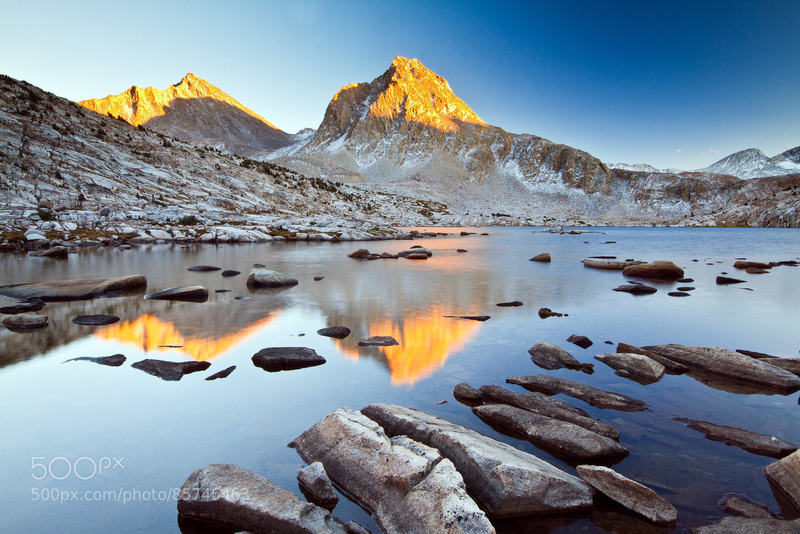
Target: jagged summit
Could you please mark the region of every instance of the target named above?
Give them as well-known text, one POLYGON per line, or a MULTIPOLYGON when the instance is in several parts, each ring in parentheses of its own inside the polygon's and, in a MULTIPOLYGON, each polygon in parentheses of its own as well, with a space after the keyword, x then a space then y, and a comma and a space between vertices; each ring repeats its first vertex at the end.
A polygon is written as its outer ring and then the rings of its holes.
POLYGON ((800 172, 800 165, 791 158, 791 150, 770 158, 757 148, 749 148, 729 155, 699 171, 736 176, 742 178, 751 178, 782 175, 800 172))
POLYGON ((178 82, 164 89, 149 87, 144 88, 134 85, 121 94, 79 101, 78 104, 98 113, 121 119, 135 126, 143 125, 158 132, 189 142, 213 146, 221 149, 246 155, 290 145, 294 138, 211 83, 190 72, 178 82))

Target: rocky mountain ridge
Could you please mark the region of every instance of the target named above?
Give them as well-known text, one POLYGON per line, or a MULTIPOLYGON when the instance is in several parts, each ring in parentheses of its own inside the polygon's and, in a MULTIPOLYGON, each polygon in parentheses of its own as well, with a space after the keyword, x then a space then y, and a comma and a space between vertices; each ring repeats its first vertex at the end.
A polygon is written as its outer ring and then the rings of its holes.
POLYGON ((793 174, 800 173, 800 147, 796 147, 773 157, 766 156, 761 150, 754 148, 747 149, 728 155, 709 166, 697 171, 731 175, 744 179, 793 174))

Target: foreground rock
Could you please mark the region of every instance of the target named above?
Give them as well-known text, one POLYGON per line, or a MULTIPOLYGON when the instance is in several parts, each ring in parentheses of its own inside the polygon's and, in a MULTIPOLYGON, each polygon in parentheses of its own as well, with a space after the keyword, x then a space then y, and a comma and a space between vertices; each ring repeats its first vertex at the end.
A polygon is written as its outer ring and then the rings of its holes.
POLYGON ((41 310, 46 304, 40 300, 31 300, 33 301, 21 302, 16 304, 0 307, 0 313, 5 314, 15 314, 35 312, 41 310))
POLYGON ((68 249, 63 246, 55 246, 45 250, 29 252, 29 256, 37 257, 41 257, 55 259, 68 259, 68 249))
POLYGON ((249 274, 246 283, 248 288, 270 288, 291 287, 298 284, 298 280, 275 271, 264 269, 252 269, 249 274))
POLYGON ((685 423, 690 428, 703 433, 707 439, 722 442, 727 445, 736 446, 755 454, 777 458, 785 457, 797 450, 797 446, 774 437, 734 427, 725 426, 703 421, 686 418, 676 417, 675 420, 685 423))
POLYGON ((594 343, 587 337, 582 335, 571 334, 567 339, 567 341, 576 345, 584 349, 586 349, 594 343))
POLYGON ((533 376, 514 376, 507 379, 508 383, 519 385, 531 391, 536 391, 550 395, 562 393, 584 401, 593 406, 605 409, 613 409, 623 411, 643 411, 647 409, 645 402, 614 392, 608 392, 580 383, 569 380, 542 375, 533 376))
POLYGON ((196 361, 174 362, 165 361, 154 359, 147 359, 133 363, 132 367, 167 381, 179 381, 184 375, 201 371, 208 369, 211 364, 206 361, 196 361))
POLYGON ((775 357, 773 358, 763 358, 761 361, 782 369, 795 375, 800 376, 800 358, 783 358, 775 357))
POLYGON ((94 326, 114 324, 120 320, 119 316, 100 314, 94 315, 84 315, 78 316, 72 319, 72 322, 76 324, 94 326))
POLYGON ((209 376, 205 378, 206 381, 210 381, 225 378, 229 376, 237 367, 234 365, 228 367, 209 376))
POLYGON ((764 361, 746 356, 737 352, 722 348, 712 347, 693 347, 672 344, 664 345, 645 346, 644 349, 684 365, 693 370, 698 370, 730 379, 755 384, 777 392, 788 394, 800 389, 800 378, 787 371, 778 368, 764 361))
POLYGON ((700 527, 696 527, 685 530, 686 534, 800 534, 800 519, 789 521, 777 519, 762 519, 735 517, 725 517, 713 524, 700 527))
POLYGON ((502 403, 563 421, 572 423, 617 441, 619 440, 619 431, 615 428, 590 417, 587 412, 562 401, 537 392, 519 394, 495 385, 483 385, 479 390, 483 398, 488 402, 502 403))
POLYGON ((634 265, 644 264, 645 262, 633 260, 620 260, 605 258, 586 258, 582 261, 585 267, 608 270, 622 270, 627 267, 634 265))
POLYGON ((417 410, 386 404, 374 404, 363 408, 362 413, 380 424, 390 436, 404 435, 433 447, 452 462, 464 478, 467 488, 491 517, 508 517, 531 514, 565 512, 591 508, 593 491, 590 487, 577 478, 532 455, 461 426, 417 410))
POLYGON ((629 509, 641 515, 656 524, 670 524, 676 521, 678 516, 677 509, 651 489, 637 482, 626 477, 607 467, 590 465, 581 465, 576 467, 580 476, 593 487, 608 497, 629 509))
POLYGON ((180 515, 254 533, 288 532, 302 534, 342 534, 346 532, 344 525, 324 509, 303 501, 294 494, 275 485, 262 476, 234 465, 213 464, 192 473, 181 488, 177 506, 180 515))
POLYGON ((145 295, 144 299, 153 300, 172 300, 192 302, 205 302, 208 298, 208 290, 202 286, 185 286, 183 287, 173 287, 145 295))
POLYGON ((615 291, 620 292, 624 292, 629 293, 635 295, 643 295, 652 294, 657 292, 657 288, 643 284, 624 284, 612 289, 615 291))
POLYGON ((790 455, 769 465, 765 469, 765 473, 768 479, 789 501, 796 511, 800 512, 800 451, 796 451, 790 455))
POLYGON ((653 352, 645 350, 636 346, 631 345, 621 342, 617 344, 616 353, 627 353, 640 354, 653 360, 664 366, 666 372, 670 374, 682 374, 689 371, 689 367, 671 360, 653 352))
POLYGON ((301 487, 315 503, 319 504, 326 508, 331 508, 338 503, 338 497, 334 490, 333 485, 324 468, 321 462, 315 461, 299 471, 297 477, 301 487))
POLYGON ((373 336, 359 341, 358 346, 389 346, 400 345, 393 337, 389 336, 373 336))
POLYGON ((531 260, 528 261, 543 262, 551 262, 551 256, 549 253, 545 252, 546 253, 541 253, 529 259, 531 260))
POLYGON ((453 394, 454 398, 459 399, 457 400, 477 403, 482 402, 483 396, 481 391, 465 383, 459 383, 454 387, 453 394))
POLYGON ((12 331, 24 331, 44 328, 48 326, 48 316, 29 314, 18 314, 7 317, 2 320, 2 325, 12 331))
POLYGON ((335 326, 331 327, 328 327, 317 330, 317 334, 322 336, 335 338, 338 339, 343 339, 349 336, 352 331, 348 328, 343 326, 335 326))
POLYGON ((87 361, 106 366, 117 367, 123 365, 126 360, 125 356, 121 354, 114 354, 114 355, 102 357, 79 357, 66 360, 64 363, 79 361, 87 361))
POLYGON ((718 503, 720 509, 732 515, 749 518, 756 518, 767 519, 776 517, 767 506, 757 502, 744 495, 731 493, 725 495, 718 503))
POLYGON ((672 262, 668 261, 656 261, 651 263, 632 265, 628 266, 623 269, 623 275, 633 277, 660 280, 666 280, 673 281, 684 277, 684 271, 672 262))
POLYGON ((325 358, 316 353, 314 349, 303 347, 273 347, 260 350, 252 356, 252 360, 255 366, 270 372, 275 372, 287 370, 293 370, 325 364, 326 362, 325 358))
POLYGON ((531 360, 537 365, 545 369, 552 370, 564 368, 578 370, 591 375, 594 371, 592 364, 583 364, 576 359, 566 351, 551 343, 538 343, 530 348, 528 352, 531 356, 531 360))
POLYGON ((356 411, 348 409, 337 409, 294 440, 291 444, 305 461, 322 463, 331 479, 372 513, 381 528, 386 532, 494 533, 494 529, 483 512, 466 492, 463 479, 450 460, 442 458, 436 450, 403 436, 391 440, 378 424, 356 411))
POLYGON ((472 408, 473 412, 482 420, 491 426, 501 431, 521 436, 535 445, 551 452, 558 457, 584 460, 626 456, 630 451, 612 439, 596 433, 575 424, 504 404, 489 404, 472 408))
POLYGON ((91 299, 102 296, 113 291, 132 292, 143 290, 147 287, 147 281, 145 275, 132 275, 118 278, 78 280, 67 280, 0 286, 0 295, 22 300, 62 301, 91 299))
POLYGON ((654 382, 660 380, 665 371, 665 367, 657 362, 644 355, 633 353, 611 353, 596 355, 595 358, 616 370, 618 375, 626 377, 639 378, 654 382))

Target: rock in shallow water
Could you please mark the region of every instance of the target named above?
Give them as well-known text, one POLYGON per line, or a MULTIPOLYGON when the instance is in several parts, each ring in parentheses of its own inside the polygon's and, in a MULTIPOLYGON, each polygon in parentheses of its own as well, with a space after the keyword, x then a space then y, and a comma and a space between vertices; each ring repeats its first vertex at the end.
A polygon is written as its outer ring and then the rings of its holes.
POLYGON ((372 336, 365 339, 360 340, 358 344, 360 346, 389 346, 400 345, 393 337, 389 336, 372 336))
POLYGON ((788 456, 769 465, 765 469, 765 473, 768 479, 789 501, 794 508, 796 512, 800 512, 800 451, 796 451, 788 456))
POLYGON ((509 302, 505 302, 497 303, 496 306, 501 307, 516 307, 523 306, 523 302, 519 301, 507 301, 509 302))
POLYGON ((68 249, 63 246, 56 246, 51 248, 39 251, 35 251, 28 254, 31 256, 36 257, 41 257, 55 259, 68 259, 68 249))
POLYGON ((744 283, 745 281, 743 280, 725 276, 716 276, 716 285, 728 285, 733 284, 744 283))
POLYGON ((629 293, 635 295, 641 295, 652 294, 657 292, 657 288, 643 284, 624 284, 612 289, 615 291, 620 292, 624 292, 629 293))
POLYGON ((114 354, 114 355, 102 357, 80 357, 74 358, 67 360, 63 363, 78 361, 87 361, 102 365, 114 367, 118 367, 122 365, 126 361, 126 357, 121 354, 114 354))
POLYGON ((552 311, 550 308, 543 307, 538 310, 538 314, 541 319, 545 319, 551 317, 562 317, 564 314, 557 312, 552 311))
POLYGON ((483 397, 482 392, 466 383, 459 383, 454 388, 453 395, 457 400, 472 402, 474 403, 481 402, 483 397))
POLYGON ((330 337, 338 339, 343 339, 349 336, 351 332, 349 328, 342 326, 331 326, 333 327, 328 327, 317 330, 317 334, 323 336, 330 337))
POLYGON ((298 284, 298 280, 278 272, 265 269, 253 269, 249 274, 246 283, 249 288, 271 288, 290 287, 298 284))
POLYGON ((663 375, 665 371, 665 367, 659 363, 643 355, 634 353, 610 353, 595 356, 595 358, 616 370, 624 376, 630 375, 652 381, 658 381, 663 375))
POLYGON ((626 343, 620 342, 617 346, 616 353, 627 353, 640 354, 653 360, 664 366, 666 372, 672 374, 682 374, 689 371, 688 367, 652 352, 626 343))
POLYGON ((304 347, 272 347, 263 349, 252 356, 252 360, 255 365, 267 371, 272 372, 300 369, 325 364, 326 360, 312 349, 304 347))
POLYGON ((338 503, 338 497, 335 492, 331 481, 326 472, 322 463, 317 460, 299 471, 297 477, 302 489, 314 502, 330 509, 338 503))
POLYGON ((731 493, 725 495, 718 503, 719 508, 729 514, 741 517, 767 519, 776 517, 767 506, 757 502, 744 495, 731 493))
POLYGON ((582 400, 593 406, 605 409, 613 409, 623 411, 645 411, 648 407, 644 402, 619 393, 605 391, 574 381, 542 375, 534 376, 512 376, 507 379, 508 383, 520 385, 527 389, 551 395, 562 393, 582 400))
POLYGON ((541 253, 529 259, 531 260, 528 261, 543 262, 551 262, 551 256, 549 253, 545 252, 546 253, 541 253))
POLYGON ((113 291, 121 291, 125 292, 143 290, 148 285, 145 275, 132 275, 123 277, 108 279, 68 280, 22 284, 6 286, 0 286, 0 294, 9 297, 20 300, 64 301, 92 299, 113 291))
POLYGON ((484 315, 445 315, 444 318, 453 318, 469 320, 479 321, 483 322, 489 320, 492 316, 484 315))
POLYGON ((530 348, 528 352, 531 356, 531 360, 537 365, 548 370, 552 370, 564 368, 578 370, 591 375, 594 372, 592 364, 583 364, 566 351, 551 343, 538 343, 530 348))
POLYGON ((143 371, 149 374, 160 378, 166 381, 179 381, 184 375, 205 370, 209 368, 211 364, 206 361, 196 361, 172 362, 154 359, 147 359, 133 363, 132 367, 143 371))
POLYGON ((672 262, 668 261, 655 261, 650 263, 626 266, 623 270, 623 275, 632 277, 659 280, 676 280, 684 277, 684 271, 672 262))
POLYGON ((755 454, 777 458, 781 458, 790 454, 797 450, 797 446, 774 437, 734 427, 726 426, 687 418, 675 417, 675 420, 684 423, 690 428, 703 433, 707 439, 722 442, 727 445, 736 446, 755 454))
POLYGON ((227 278, 237 276, 242 273, 240 272, 241 271, 228 269, 229 270, 223 270, 221 274, 221 276, 227 278))
POLYGON ((567 341, 576 345, 584 349, 586 349, 594 343, 587 337, 582 335, 578 335, 572 334, 567 339, 567 341))
POLYGON ((187 271, 196 272, 207 272, 220 271, 221 269, 220 267, 208 265, 198 265, 187 268, 187 271))
POLYGON ((208 381, 225 378, 229 376, 237 367, 233 365, 211 375, 205 378, 206 381, 208 381))
POLYGON ((584 266, 587 267, 608 270, 622 270, 629 266, 641 264, 645 262, 632 260, 623 260, 625 261, 607 258, 601 258, 585 258, 583 261, 584 266))
POLYGON ((72 319, 73 323, 81 325, 88 325, 92 326, 107 325, 115 323, 120 320, 119 316, 100 314, 94 315, 84 315, 78 316, 72 319))
POLYGON ((685 534, 800 534, 800 519, 791 521, 776 519, 762 519, 735 517, 725 517, 713 524, 699 527, 690 528, 685 530, 685 534))
POLYGON ((2 320, 2 325, 12 331, 24 331, 44 328, 48 326, 48 316, 29 314, 18 314, 7 317, 2 320))
POLYGON ((208 298, 208 290, 202 286, 185 286, 183 287, 173 287, 145 295, 144 299, 161 300, 172 300, 192 302, 205 302, 208 298))
POLYGON ((46 304, 40 300, 33 300, 26 302, 22 302, 12 305, 0 307, 0 313, 5 314, 16 314, 33 312, 41 310, 46 304))
POLYGON ((581 478, 608 497, 629 509, 645 517, 656 524, 669 524, 675 522, 678 516, 677 510, 672 505, 649 488, 616 472, 608 467, 589 465, 578 465, 577 470, 581 478))

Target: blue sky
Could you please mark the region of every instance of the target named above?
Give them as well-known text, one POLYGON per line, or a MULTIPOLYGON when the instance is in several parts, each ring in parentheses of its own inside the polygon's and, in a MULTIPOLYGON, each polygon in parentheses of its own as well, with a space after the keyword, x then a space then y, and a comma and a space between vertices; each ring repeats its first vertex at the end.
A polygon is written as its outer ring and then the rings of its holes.
POLYGON ((372 80, 386 70, 395 55, 415 57, 449 81, 453 90, 485 120, 513 132, 532 133, 588 151, 607 162, 645 162, 661 167, 690 169, 704 166, 734 151, 757 146, 770 156, 800 144, 800 1, 650 2, 358 2, 266 2, 244 1, 216 2, 81 2, 0 0, 4 23, 0 38, 0 71, 74 100, 121 92, 131 85, 166 87, 190 71, 210 81, 288 132, 319 125, 332 94, 347 83, 372 80))

